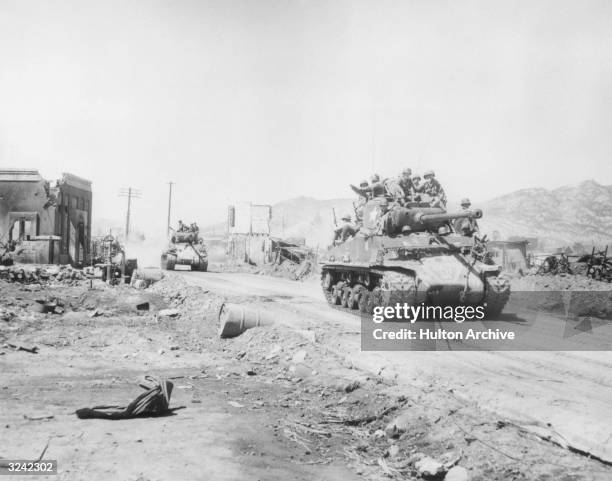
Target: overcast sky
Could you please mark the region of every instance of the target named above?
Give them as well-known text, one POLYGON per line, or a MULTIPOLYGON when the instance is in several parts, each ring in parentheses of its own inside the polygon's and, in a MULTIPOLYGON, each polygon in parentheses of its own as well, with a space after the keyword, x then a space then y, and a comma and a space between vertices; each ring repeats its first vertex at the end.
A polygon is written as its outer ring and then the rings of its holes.
POLYGON ((122 218, 125 201, 117 196, 118 188, 132 186, 143 190, 143 199, 136 201, 135 222, 144 230, 164 230, 168 181, 175 181, 175 216, 205 224, 224 219, 227 204, 237 200, 270 203, 301 195, 323 198, 351 196, 347 186, 375 172, 389 177, 408 165, 416 171, 433 168, 453 201, 466 195, 480 201, 523 187, 540 186, 550 188, 590 178, 612 185, 612 1, 320 1, 216 0, 170 1, 0 0, 0 166, 38 168, 48 179, 67 171, 93 180, 95 216, 122 218))

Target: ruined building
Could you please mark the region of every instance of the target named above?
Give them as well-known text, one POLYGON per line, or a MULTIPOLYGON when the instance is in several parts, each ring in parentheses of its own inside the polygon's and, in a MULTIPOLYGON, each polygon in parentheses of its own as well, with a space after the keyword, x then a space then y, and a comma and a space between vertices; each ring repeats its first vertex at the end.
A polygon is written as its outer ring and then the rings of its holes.
POLYGON ((270 237, 271 205, 259 205, 243 202, 228 207, 228 256, 232 259, 243 262, 260 265, 271 261, 272 251, 272 245, 270 237))
POLYGON ((47 181, 35 170, 13 169, 0 169, 0 244, 10 248, 14 253, 13 257, 18 262, 68 264, 78 265, 88 263, 90 254, 92 194, 91 182, 71 174, 63 174, 61 179, 51 182, 47 181))

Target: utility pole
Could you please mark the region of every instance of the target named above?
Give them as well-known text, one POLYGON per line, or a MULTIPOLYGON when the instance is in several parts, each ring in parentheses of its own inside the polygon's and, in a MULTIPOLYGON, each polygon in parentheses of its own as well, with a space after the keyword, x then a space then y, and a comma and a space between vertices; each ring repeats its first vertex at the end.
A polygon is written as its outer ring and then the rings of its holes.
POLYGON ((285 232, 285 214, 283 209, 282 214, 281 222, 282 226, 282 235, 284 238, 285 232))
POLYGON ((167 235, 168 237, 170 232, 171 216, 171 209, 172 191, 172 187, 174 184, 171 180, 169 183, 168 181, 169 189, 168 208, 167 229, 167 235))
POLYGON ((140 190, 131 187, 126 188, 122 188, 119 192, 119 196, 123 197, 127 197, 128 201, 127 208, 126 220, 125 235, 125 242, 127 243, 129 240, 130 218, 131 212, 131 204, 132 198, 140 198, 142 194, 140 190))

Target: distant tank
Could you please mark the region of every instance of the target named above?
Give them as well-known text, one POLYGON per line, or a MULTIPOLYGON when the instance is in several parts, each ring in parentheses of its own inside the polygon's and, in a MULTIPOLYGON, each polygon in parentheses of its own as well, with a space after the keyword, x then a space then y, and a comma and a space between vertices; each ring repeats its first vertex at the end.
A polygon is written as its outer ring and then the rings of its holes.
POLYGON ((482 242, 475 236, 458 234, 463 231, 461 219, 477 219, 482 217, 482 211, 478 209, 450 213, 439 207, 431 207, 429 203, 412 202, 402 206, 384 197, 375 197, 367 202, 363 209, 363 225, 353 237, 328 249, 321 257, 323 290, 328 303, 370 314, 375 306, 394 305, 398 303, 419 304, 484 306, 485 317, 492 318, 501 313, 510 295, 509 281, 502 275, 501 267, 493 264, 482 242))
POLYGON ((161 254, 161 268, 167 270, 174 270, 176 265, 187 265, 191 267, 191 270, 202 271, 207 271, 208 265, 208 255, 202 239, 197 232, 192 231, 178 232, 172 234, 168 248, 161 254))

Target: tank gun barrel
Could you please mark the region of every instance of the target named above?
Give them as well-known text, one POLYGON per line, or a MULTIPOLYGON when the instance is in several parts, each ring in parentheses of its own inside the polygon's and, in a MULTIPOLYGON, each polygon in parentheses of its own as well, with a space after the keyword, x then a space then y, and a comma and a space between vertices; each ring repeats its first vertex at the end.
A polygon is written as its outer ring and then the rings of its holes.
POLYGON ((451 212, 437 213, 430 213, 432 214, 423 213, 416 216, 417 221, 424 224, 438 222, 444 222, 453 220, 457 219, 468 218, 480 219, 482 216, 482 209, 474 209, 461 212, 449 213, 451 212))

